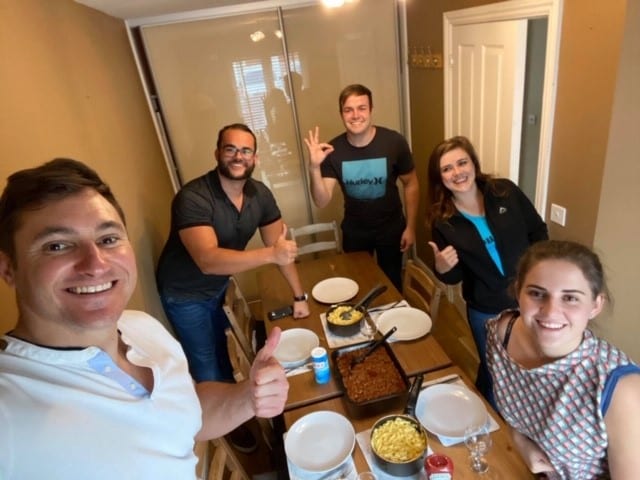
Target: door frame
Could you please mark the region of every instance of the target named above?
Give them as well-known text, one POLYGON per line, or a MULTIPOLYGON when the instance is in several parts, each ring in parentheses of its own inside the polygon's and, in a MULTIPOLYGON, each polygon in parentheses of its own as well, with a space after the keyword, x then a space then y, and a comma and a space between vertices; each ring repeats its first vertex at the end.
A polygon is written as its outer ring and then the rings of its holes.
MULTIPOLYGON (((557 85, 563 0, 513 0, 443 13, 444 56, 450 66, 452 59, 452 36, 454 26, 512 20, 540 18, 545 16, 548 20, 548 26, 543 85, 542 106, 540 120, 540 141, 536 181, 535 206, 541 216, 545 219, 548 186, 557 85)), ((450 68, 444 68, 445 137, 448 138, 453 135, 451 104, 452 92, 452 77, 450 68)))

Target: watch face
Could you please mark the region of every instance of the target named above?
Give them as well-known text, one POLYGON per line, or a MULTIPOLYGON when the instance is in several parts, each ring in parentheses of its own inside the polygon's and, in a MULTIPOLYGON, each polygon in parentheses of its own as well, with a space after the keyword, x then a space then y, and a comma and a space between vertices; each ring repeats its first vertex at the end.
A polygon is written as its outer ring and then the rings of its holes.
POLYGON ((307 293, 305 293, 301 296, 294 296, 294 301, 305 301, 309 298, 308 297, 307 293))

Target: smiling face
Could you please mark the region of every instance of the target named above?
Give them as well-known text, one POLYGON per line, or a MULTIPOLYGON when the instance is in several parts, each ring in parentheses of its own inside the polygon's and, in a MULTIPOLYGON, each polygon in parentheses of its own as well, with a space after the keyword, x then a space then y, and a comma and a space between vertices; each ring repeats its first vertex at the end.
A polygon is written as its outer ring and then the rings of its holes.
POLYGON ((59 345, 72 341, 75 335, 81 336, 88 331, 107 328, 113 330, 135 287, 137 276, 134 254, 122 220, 113 206, 94 190, 88 188, 36 210, 25 210, 20 216, 19 226, 15 234, 15 262, 11 262, 5 254, 0 254, 0 275, 15 288, 19 311, 18 329, 45 333, 46 338, 41 342, 50 345, 59 345))
POLYGON ((565 356, 577 348, 582 340, 584 331, 590 319, 594 318, 602 309, 605 299, 601 293, 594 298, 591 286, 580 268, 570 261, 559 259, 547 259, 537 263, 526 274, 518 292, 518 299, 521 316, 534 341, 541 352, 550 359, 565 356))
POLYGON ((465 193, 476 189, 476 174, 475 167, 468 153, 463 148, 456 148, 442 155, 440 159, 440 172, 443 185, 455 195, 465 193))
POLYGON ((256 165, 257 156, 255 152, 256 148, 254 137, 248 132, 237 129, 228 129, 222 134, 220 146, 215 153, 218 164, 218 170, 221 175, 231 180, 245 180, 251 177, 256 165))
POLYGON ((341 108, 341 115, 345 128, 350 135, 356 136, 367 135, 372 127, 372 116, 371 118, 372 109, 367 95, 350 95, 344 102, 341 108))

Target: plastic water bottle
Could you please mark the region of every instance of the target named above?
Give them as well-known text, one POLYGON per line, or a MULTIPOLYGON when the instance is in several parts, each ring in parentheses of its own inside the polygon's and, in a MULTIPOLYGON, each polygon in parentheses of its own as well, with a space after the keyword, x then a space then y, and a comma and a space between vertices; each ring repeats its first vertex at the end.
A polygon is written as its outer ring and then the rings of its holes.
POLYGON ((311 352, 312 359, 316 382, 319 384, 327 383, 330 379, 330 373, 329 362, 327 352, 325 348, 321 347, 315 347, 311 352))

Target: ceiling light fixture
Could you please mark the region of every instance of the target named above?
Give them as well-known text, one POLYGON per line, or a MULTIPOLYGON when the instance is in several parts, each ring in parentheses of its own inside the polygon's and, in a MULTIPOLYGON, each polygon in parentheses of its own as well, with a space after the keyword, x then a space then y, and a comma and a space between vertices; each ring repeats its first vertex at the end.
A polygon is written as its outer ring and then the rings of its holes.
POLYGON ((335 8, 343 6, 345 2, 345 0, 322 0, 322 2, 326 7, 331 8, 335 8))
POLYGON ((258 42, 264 39, 265 38, 265 34, 261 31, 259 30, 255 32, 251 34, 250 33, 250 37, 253 42, 258 42))

